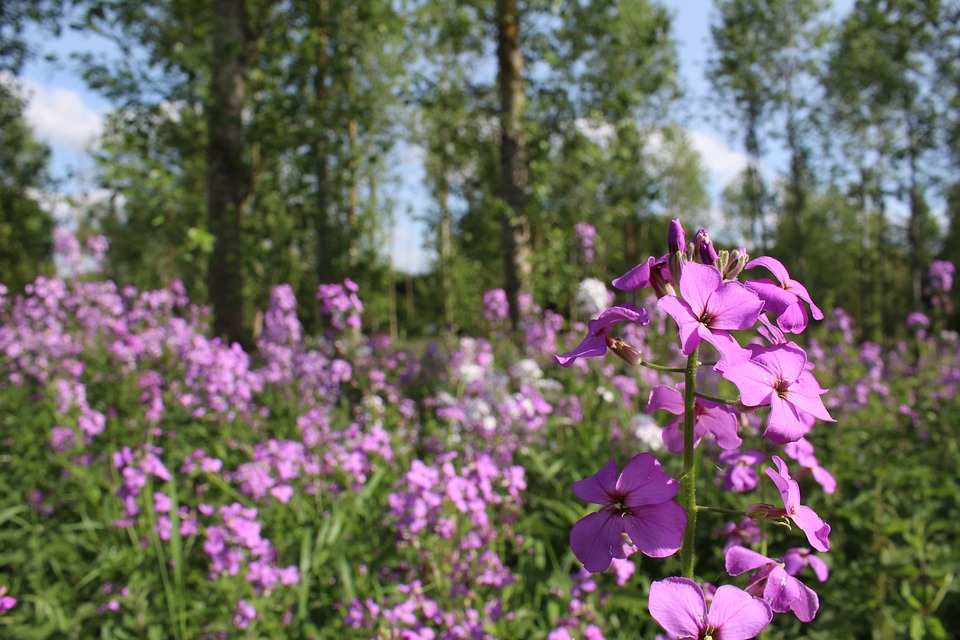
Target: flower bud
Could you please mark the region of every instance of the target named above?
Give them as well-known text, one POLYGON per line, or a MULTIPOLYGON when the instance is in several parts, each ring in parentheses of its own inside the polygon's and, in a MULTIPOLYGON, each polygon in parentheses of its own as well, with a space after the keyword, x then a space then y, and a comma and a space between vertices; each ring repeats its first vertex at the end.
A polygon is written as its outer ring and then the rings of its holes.
POLYGON ((682 267, 684 259, 682 253, 678 252, 674 252, 670 254, 668 259, 669 271, 672 281, 679 283, 682 273, 682 267))
POLYGON ((636 366, 642 363, 642 356, 641 352, 631 345, 618 338, 613 338, 607 334, 605 342, 608 348, 629 364, 636 366))
POLYGON ((757 523, 766 523, 787 526, 789 529, 789 520, 786 516, 786 511, 783 509, 778 509, 772 505, 765 503, 755 503, 748 506, 745 510, 746 517, 757 523))
POLYGON ((710 239, 706 229, 700 229, 697 233, 695 243, 696 243, 700 259, 703 264, 708 264, 712 265, 716 262, 718 255, 714 246, 710 239))
POLYGON ((735 280, 746 264, 749 260, 749 256, 743 246, 731 252, 730 252, 723 269, 724 280, 735 280))
POLYGON ((675 295, 675 291, 672 285, 666 279, 663 274, 662 270, 658 268, 653 268, 650 273, 650 283, 659 299, 668 295, 675 295))
POLYGON ((670 253, 684 253, 686 246, 685 234, 679 218, 671 220, 668 230, 668 247, 670 253))

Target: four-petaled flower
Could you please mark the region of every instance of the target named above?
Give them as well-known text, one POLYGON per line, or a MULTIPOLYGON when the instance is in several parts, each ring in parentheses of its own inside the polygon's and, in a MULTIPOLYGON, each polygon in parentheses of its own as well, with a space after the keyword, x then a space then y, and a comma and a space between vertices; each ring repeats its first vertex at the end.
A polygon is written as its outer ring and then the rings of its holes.
POLYGON ((630 460, 619 475, 615 458, 594 475, 573 484, 573 493, 585 501, 601 505, 601 509, 579 520, 573 527, 570 534, 571 549, 589 572, 606 571, 613 558, 625 558, 623 532, 641 552, 650 557, 667 557, 679 549, 687 520, 684 509, 673 501, 679 486, 676 480, 667 475, 656 458, 650 453, 641 453, 630 460))
POLYGON ((778 445, 796 441, 810 430, 809 424, 802 418, 802 413, 827 421, 835 421, 827 411, 819 395, 826 393, 808 370, 805 352, 793 343, 787 343, 764 347, 751 346, 742 353, 749 353, 751 357, 719 368, 724 378, 732 382, 738 387, 741 402, 746 406, 753 407, 771 405, 770 417, 764 436, 778 445))
POLYGON ((806 288, 801 284, 791 279, 784 265, 774 258, 763 256, 752 260, 745 265, 745 271, 760 266, 767 268, 777 278, 778 282, 763 278, 748 280, 746 286, 757 293, 764 303, 764 311, 774 313, 780 328, 786 333, 801 333, 809 323, 807 312, 803 302, 809 304, 811 313, 816 320, 822 320, 825 316, 813 302, 806 288))
POLYGON ((675 319, 679 326, 681 347, 685 355, 690 355, 703 339, 709 342, 725 357, 738 357, 742 349, 729 331, 747 329, 753 326, 758 320, 763 304, 755 294, 738 281, 724 282, 719 270, 711 265, 688 262, 684 265, 679 287, 683 298, 673 295, 665 296, 659 299, 658 306, 675 319))
POLYGON ((819 599, 816 593, 787 571, 785 563, 773 560, 761 554, 741 546, 735 546, 727 550, 725 563, 727 572, 733 577, 751 571, 756 571, 750 576, 746 592, 767 601, 774 612, 781 613, 791 611, 803 622, 810 622, 815 616, 819 607, 819 599))
POLYGON ((732 585, 722 585, 715 592, 709 610, 701 586, 691 579, 682 577, 671 577, 651 584, 649 592, 648 606, 651 616, 674 638, 684 638, 722 640, 748 640, 757 636, 771 622, 773 614, 769 604, 732 585))
POLYGON ((802 504, 798 483, 791 478, 787 466, 778 455, 771 458, 778 469, 767 468, 766 473, 778 488, 784 506, 783 510, 774 509, 771 505, 758 504, 749 506, 745 514, 755 520, 775 522, 785 517, 793 521, 805 534, 811 546, 818 551, 825 552, 829 550, 829 541, 830 525, 825 523, 813 509, 802 504))
POLYGON ((613 340, 608 335, 611 328, 616 324, 623 322, 631 322, 642 325, 648 324, 649 320, 647 312, 643 309, 630 304, 615 306, 605 310, 595 319, 588 321, 588 335, 579 345, 570 352, 560 355, 555 355, 556 360, 564 367, 571 365, 578 357, 598 357, 604 355, 609 343, 613 340))

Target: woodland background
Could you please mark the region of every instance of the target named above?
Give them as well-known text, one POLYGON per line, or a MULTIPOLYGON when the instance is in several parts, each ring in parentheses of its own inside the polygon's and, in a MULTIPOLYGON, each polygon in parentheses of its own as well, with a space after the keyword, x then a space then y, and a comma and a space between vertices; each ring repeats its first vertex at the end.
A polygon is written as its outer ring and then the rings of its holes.
POLYGON ((13 0, 0 8, 0 183, 0 274, 14 292, 40 273, 52 274, 52 218, 35 196, 49 186, 48 149, 34 139, 22 115, 24 99, 16 78, 25 60, 40 53, 23 36, 29 28, 51 37, 68 31, 108 38, 123 55, 112 60, 94 51, 72 57, 90 87, 115 104, 95 151, 97 182, 110 198, 76 208, 80 237, 103 233, 110 241, 106 277, 146 289, 182 279, 193 299, 213 306, 216 333, 250 346, 257 335, 271 285, 291 283, 307 328, 322 328, 314 300, 318 285, 352 278, 364 293, 366 330, 398 337, 477 331, 483 291, 502 286, 512 301, 529 292, 542 307, 570 313, 578 281, 588 276, 608 281, 660 249, 665 219, 681 216, 688 228, 710 223, 717 241, 780 257, 826 309, 840 305, 858 319, 861 337, 874 340, 897 333, 907 310, 928 310, 921 278, 932 259, 960 257, 960 5, 934 0, 859 1, 840 19, 821 0, 727 0, 715 2, 708 68, 716 114, 730 123, 750 162, 714 203, 708 195, 703 164, 678 116, 684 108, 670 4, 643 0, 364 0, 167 0, 149 3, 96 0, 13 0), (397 155, 422 155, 430 201, 424 208, 433 263, 425 274, 397 273, 384 249, 397 223, 397 155), (575 224, 583 220, 597 228, 595 264, 586 264, 575 241, 575 224), (776 173, 763 164, 772 152, 787 155, 786 172, 776 173))

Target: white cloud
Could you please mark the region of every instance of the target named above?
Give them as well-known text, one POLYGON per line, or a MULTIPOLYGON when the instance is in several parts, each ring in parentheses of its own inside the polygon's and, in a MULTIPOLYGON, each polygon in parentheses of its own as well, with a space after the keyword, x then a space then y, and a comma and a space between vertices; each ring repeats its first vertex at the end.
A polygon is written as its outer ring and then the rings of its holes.
POLYGON ((48 141, 52 144, 61 144, 78 151, 82 151, 102 133, 103 114, 90 107, 79 92, 69 89, 41 85, 29 80, 24 80, 23 84, 27 99, 25 118, 33 128, 37 137, 48 141))
POLYGON ((700 154, 704 164, 714 184, 721 188, 738 176, 747 166, 748 159, 747 155, 732 148, 715 135, 694 130, 687 130, 693 145, 700 154))

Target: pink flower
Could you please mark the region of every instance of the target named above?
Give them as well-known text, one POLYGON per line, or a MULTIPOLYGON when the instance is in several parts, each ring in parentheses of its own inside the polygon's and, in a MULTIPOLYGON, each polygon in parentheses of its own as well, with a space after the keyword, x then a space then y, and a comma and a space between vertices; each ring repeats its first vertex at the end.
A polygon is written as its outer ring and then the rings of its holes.
POLYGON ((774 510, 771 505, 752 505, 747 508, 747 516, 760 521, 774 521, 778 518, 786 517, 793 521, 805 534, 811 546, 822 552, 828 551, 830 544, 829 539, 830 525, 825 523, 813 509, 802 504, 798 483, 790 477, 787 466, 779 456, 773 456, 773 461, 778 470, 767 468, 766 473, 776 485, 780 493, 784 506, 784 510, 774 510))
POLYGON ((718 588, 713 598, 708 613, 706 600, 701 586, 689 578, 671 577, 651 584, 648 605, 651 616, 674 638, 700 638, 709 637, 715 640, 748 640, 757 636, 772 620, 772 611, 769 604, 732 585, 723 585, 718 588))
MULTIPOLYGON (((695 446, 699 444, 700 440, 705 433, 711 433, 715 436, 720 447, 727 450, 737 448, 743 443, 737 432, 736 415, 729 406, 698 398, 695 402, 694 418, 695 446)), ((680 389, 662 385, 652 388, 646 410, 647 415, 661 408, 679 417, 671 422, 662 432, 663 441, 668 450, 673 453, 681 453, 683 449, 682 417, 684 413, 684 398, 681 383, 680 389)))
POLYGON ((690 355, 703 339, 709 342, 718 349, 724 358, 739 356, 742 349, 728 331, 747 329, 753 326, 758 320, 763 304, 758 297, 741 283, 734 281, 724 282, 719 270, 711 265, 688 262, 684 265, 679 287, 683 298, 670 294, 659 299, 658 306, 675 319, 679 326, 681 346, 685 355, 690 355))
POLYGON ((620 306, 615 306, 602 312, 599 317, 588 322, 588 335, 575 349, 565 354, 555 356, 558 363, 565 367, 569 366, 579 357, 598 357, 604 355, 609 343, 614 340, 607 335, 611 328, 616 324, 623 322, 631 322, 642 325, 648 324, 649 318, 646 310, 627 304, 620 306))
POLYGON ((776 278, 778 282, 764 278, 746 281, 746 286, 755 292, 764 302, 764 311, 774 313, 778 324, 783 331, 789 333, 800 333, 806 328, 809 322, 806 309, 802 302, 806 302, 810 307, 811 313, 816 320, 822 320, 825 314, 813 303, 809 294, 803 285, 791 279, 784 265, 774 258, 763 256, 750 261, 744 268, 748 270, 760 266, 767 268, 776 278))
POLYGON ((575 555, 590 572, 601 572, 609 567, 613 558, 626 558, 622 533, 626 533, 634 545, 644 554, 651 557, 668 557, 679 549, 686 524, 686 514, 681 506, 672 501, 679 488, 677 481, 666 474, 657 459, 650 453, 641 453, 630 460, 619 475, 615 458, 593 476, 573 483, 573 491, 576 496, 591 503, 602 505, 601 509, 579 520, 573 527, 570 534, 570 544, 575 555))
POLYGON ((734 546, 727 551, 725 565, 729 574, 733 576, 740 575, 748 571, 757 571, 750 576, 746 591, 756 597, 760 597, 768 603, 774 612, 781 613, 791 611, 803 622, 810 622, 814 618, 819 607, 819 600, 816 593, 786 571, 785 565, 756 552, 740 546, 734 546))
POLYGON ((808 370, 805 352, 792 342, 765 347, 750 346, 747 352, 751 355, 750 359, 742 360, 721 368, 722 376, 737 385, 743 405, 753 407, 770 405, 771 409, 769 423, 763 435, 778 445, 796 441, 810 430, 810 426, 803 418, 805 414, 827 421, 835 421, 827 411, 820 397, 825 391, 808 370))

